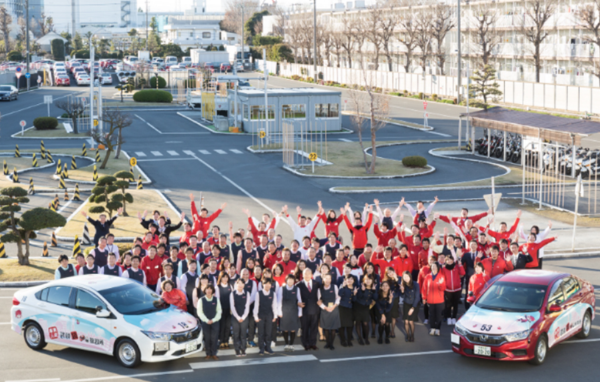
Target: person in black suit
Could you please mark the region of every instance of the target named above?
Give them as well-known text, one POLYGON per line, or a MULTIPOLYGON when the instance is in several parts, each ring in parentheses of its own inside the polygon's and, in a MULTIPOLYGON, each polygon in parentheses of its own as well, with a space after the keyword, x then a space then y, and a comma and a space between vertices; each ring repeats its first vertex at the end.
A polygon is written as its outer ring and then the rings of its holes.
MULTIPOLYGON (((460 260, 462 265, 465 270, 465 276, 463 279, 465 283, 464 288, 468 289, 468 284, 471 277, 475 273, 475 269, 474 269, 477 258, 480 254, 478 250, 478 245, 477 241, 473 240, 469 243, 470 251, 463 254, 460 260)), ((465 306, 467 309, 467 302, 465 297, 465 306)))
POLYGON ((306 351, 311 350, 318 350, 316 345, 317 339, 319 315, 320 309, 318 305, 318 290, 322 284, 312 280, 312 272, 310 268, 306 268, 303 272, 303 280, 298 285, 302 301, 298 305, 302 307, 301 327, 302 329, 302 343, 306 351))

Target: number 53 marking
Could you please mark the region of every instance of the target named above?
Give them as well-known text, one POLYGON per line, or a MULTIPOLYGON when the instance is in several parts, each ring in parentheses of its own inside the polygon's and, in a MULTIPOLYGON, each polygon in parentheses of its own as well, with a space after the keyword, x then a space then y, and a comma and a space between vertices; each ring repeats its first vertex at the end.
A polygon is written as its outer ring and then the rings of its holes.
POLYGON ((481 330, 484 331, 490 331, 492 329, 492 325, 487 325, 483 324, 481 327, 481 330))

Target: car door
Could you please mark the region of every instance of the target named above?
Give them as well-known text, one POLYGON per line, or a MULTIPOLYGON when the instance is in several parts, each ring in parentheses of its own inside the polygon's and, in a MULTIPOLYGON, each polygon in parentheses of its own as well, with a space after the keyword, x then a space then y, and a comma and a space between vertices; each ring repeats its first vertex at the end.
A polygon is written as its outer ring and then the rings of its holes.
POLYGON ((564 330, 565 320, 565 316, 564 303, 566 299, 564 293, 563 285, 565 279, 561 279, 554 282, 552 286, 546 306, 545 321, 544 325, 549 328, 547 332, 549 348, 563 339, 565 334, 564 330), (550 307, 554 305, 559 306, 563 309, 558 312, 551 312, 550 307))
POLYGON ((44 332, 45 338, 47 342, 69 345, 70 339, 70 329, 72 316, 72 312, 69 306, 72 292, 72 288, 68 286, 62 286, 58 285, 43 289, 39 295, 36 305, 39 313, 32 317, 41 327, 44 332))
POLYGON ((568 277, 562 280, 564 281, 563 287, 566 299, 564 304, 565 328, 565 334, 563 339, 569 338, 581 329, 582 321, 586 310, 589 305, 583 304, 583 289, 577 279, 573 277, 568 277))
POLYGON ((76 337, 77 346, 89 350, 111 354, 114 345, 115 337, 110 329, 115 326, 115 315, 108 318, 100 318, 95 315, 98 309, 108 310, 107 305, 92 292, 84 290, 79 288, 75 288, 72 304, 75 319, 75 323, 72 333, 72 337, 76 337))

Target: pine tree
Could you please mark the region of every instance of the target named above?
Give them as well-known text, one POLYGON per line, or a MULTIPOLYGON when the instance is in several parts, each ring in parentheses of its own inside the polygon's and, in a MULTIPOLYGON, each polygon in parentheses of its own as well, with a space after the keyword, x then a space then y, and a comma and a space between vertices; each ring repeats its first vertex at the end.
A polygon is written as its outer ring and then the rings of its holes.
POLYGON ((486 65, 476 71, 470 79, 474 82, 470 84, 470 90, 471 96, 476 99, 471 101, 471 106, 482 108, 486 111, 489 106, 488 102, 492 99, 499 98, 503 94, 499 89, 499 85, 496 81, 495 73, 496 73, 495 69, 490 65, 486 65))

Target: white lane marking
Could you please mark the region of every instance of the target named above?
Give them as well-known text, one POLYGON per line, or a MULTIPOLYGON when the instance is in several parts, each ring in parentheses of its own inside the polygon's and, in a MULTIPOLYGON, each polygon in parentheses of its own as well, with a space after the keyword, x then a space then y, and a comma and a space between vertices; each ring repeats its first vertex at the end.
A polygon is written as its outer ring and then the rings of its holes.
POLYGON ((369 356, 358 357, 340 358, 328 359, 320 360, 321 363, 339 362, 349 361, 364 360, 384 358, 401 357, 414 356, 436 354, 443 354, 452 353, 452 350, 441 350, 439 351, 420 352, 408 353, 385 354, 381 355, 369 356))
POLYGON ((151 151, 151 153, 155 156, 162 156, 162 154, 160 152, 156 151, 151 151))
POLYGON ((138 374, 126 375, 121 375, 91 378, 79 379, 63 381, 66 382, 90 382, 107 380, 111 380, 135 378, 151 377, 155 376, 168 375, 189 373, 193 373, 195 371, 191 369, 187 370, 180 370, 163 372, 149 373, 138 374))
MULTIPOLYGON (((228 349, 226 350, 218 350, 218 357, 225 356, 235 356, 235 349, 228 349)), ((259 354, 259 350, 258 346, 253 348, 247 348, 246 351, 247 354, 259 354)), ((272 348, 275 353, 284 353, 284 345, 279 345, 272 348)), ((204 357, 203 353, 196 353, 198 354, 187 357, 187 359, 204 357)), ((299 351, 304 349, 302 345, 294 345, 294 350, 299 351)))
POLYGON ((62 211, 63 211, 71 204, 72 200, 73 199, 71 199, 58 210, 57 213, 62 213, 62 211))
POLYGON ((11 299, 14 297, 12 296, 0 296, 0 299, 11 299))
POLYGON ((589 339, 573 340, 560 343, 562 344, 573 344, 591 342, 600 342, 600 338, 595 338, 593 339, 589 339))
POLYGON ((447 134, 431 131, 424 131, 424 132, 432 134, 434 134, 446 137, 450 137, 452 136, 447 134))
POLYGON ((171 150, 167 150, 167 153, 173 156, 179 156, 179 154, 175 151, 171 150))
POLYGON ((49 379, 36 379, 26 380, 22 380, 4 381, 7 382, 47 382, 60 381, 60 378, 51 378, 49 379))
POLYGON ((144 119, 136 114, 134 115, 139 119, 144 122, 146 122, 144 119))
POLYGON ((164 134, 163 133, 151 124, 147 122, 146 123, 147 125, 156 131, 160 134, 164 134))
POLYGON ((216 149, 214 151, 219 154, 227 154, 224 150, 216 149))
POLYGON ((163 161, 171 161, 184 160, 187 158, 180 157, 178 158, 171 158, 153 159, 139 159, 138 162, 149 162, 158 161, 156 162, 163 161))
MULTIPOLYGON (((4 117, 17 113, 18 113, 22 111, 27 110, 40 105, 44 105, 46 103, 39 103, 34 105, 18 110, 9 113, 3 114, 3 116, 4 117)), ((77 93, 73 93, 60 97, 59 97, 53 99, 55 100, 67 97, 74 94, 79 94, 77 93)))
POLYGON ((10 322, 0 322, 0 325, 9 325, 12 323, 10 322))
POLYGON ((207 150, 199 150, 200 153, 206 155, 210 155, 211 153, 207 150))
POLYGON ((343 138, 339 138, 338 140, 346 142, 350 142, 350 143, 354 141, 347 139, 343 138))
POLYGON ((193 369, 201 369, 218 368, 227 367, 244 366, 261 365, 283 363, 318 361, 318 359, 313 355, 302 355, 298 356, 278 357, 261 358, 239 359, 227 361, 207 362, 189 363, 190 367, 193 369))
POLYGON ((189 155, 194 155, 194 153, 192 151, 188 150, 184 150, 184 152, 183 150, 184 154, 189 155))
POLYGON ((135 154, 139 157, 146 157, 146 154, 143 152, 135 152, 135 154))
POLYGON ((243 152, 239 150, 235 149, 230 149, 230 151, 236 154, 243 154, 243 152))

